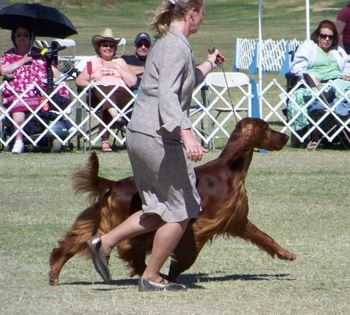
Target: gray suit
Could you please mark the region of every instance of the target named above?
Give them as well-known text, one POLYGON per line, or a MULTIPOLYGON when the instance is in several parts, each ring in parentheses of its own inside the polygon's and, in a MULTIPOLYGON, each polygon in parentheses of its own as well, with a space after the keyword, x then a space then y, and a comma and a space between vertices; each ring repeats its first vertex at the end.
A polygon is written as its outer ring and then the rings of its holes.
POLYGON ((127 147, 135 179, 142 201, 143 215, 157 214, 166 222, 179 222, 189 218, 196 218, 200 209, 200 198, 196 188, 196 180, 192 162, 186 158, 178 133, 174 130, 178 127, 185 129, 191 128, 191 122, 188 115, 192 97, 193 86, 204 78, 196 68, 190 45, 184 35, 172 27, 168 34, 155 41, 148 55, 139 93, 134 108, 131 120, 128 125, 127 140, 127 147))
POLYGON ((191 122, 188 116, 188 111, 191 103, 193 87, 204 79, 201 72, 197 70, 190 45, 184 35, 172 27, 169 33, 156 41, 148 53, 145 70, 141 84, 140 91, 135 104, 131 120, 128 126, 130 129, 154 136, 158 133, 166 131, 171 133, 178 125, 183 129, 191 128, 191 122))

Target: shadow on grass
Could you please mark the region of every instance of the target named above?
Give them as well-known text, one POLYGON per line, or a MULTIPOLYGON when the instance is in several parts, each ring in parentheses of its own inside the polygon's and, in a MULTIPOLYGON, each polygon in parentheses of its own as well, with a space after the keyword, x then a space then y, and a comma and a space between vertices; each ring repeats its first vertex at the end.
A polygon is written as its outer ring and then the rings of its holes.
POLYGON ((59 285, 63 286, 64 285, 75 285, 88 286, 97 284, 106 285, 126 286, 131 286, 137 285, 138 279, 136 278, 134 279, 123 279, 113 280, 109 283, 107 284, 102 281, 82 281, 70 282, 60 283, 59 285))
MULTIPOLYGON (((198 273, 194 274, 188 274, 180 275, 177 282, 185 284, 188 288, 195 289, 201 289, 205 288, 200 283, 216 282, 235 281, 266 281, 277 280, 288 281, 292 281, 296 280, 292 278, 291 279, 290 274, 241 274, 218 276, 210 276, 205 273, 198 273)), ((119 279, 117 280, 112 280, 108 285, 115 286, 119 286, 121 289, 126 286, 137 286, 138 279, 119 279)), ((97 284, 106 285, 104 282, 99 282, 82 281, 78 282, 68 282, 59 284, 61 285, 88 285, 88 286, 97 284)), ((115 288, 102 288, 95 290, 102 291, 106 291, 115 290, 115 288)))
POLYGON ((188 274, 180 275, 178 279, 180 283, 184 283, 190 287, 199 283, 215 282, 236 281, 266 281, 277 280, 290 281, 294 281, 295 279, 289 277, 289 274, 237 274, 233 275, 215 276, 210 276, 204 273, 199 273, 195 274, 188 274))

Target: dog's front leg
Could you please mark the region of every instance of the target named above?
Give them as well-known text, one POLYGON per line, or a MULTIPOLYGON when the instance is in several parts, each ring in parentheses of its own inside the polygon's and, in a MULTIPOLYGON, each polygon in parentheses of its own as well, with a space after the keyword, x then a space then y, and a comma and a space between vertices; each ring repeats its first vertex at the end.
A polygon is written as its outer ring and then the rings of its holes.
POLYGON ((262 231, 254 225, 248 220, 242 229, 240 229, 237 235, 242 238, 251 242, 267 252, 273 257, 276 255, 281 259, 288 260, 292 261, 296 259, 296 255, 288 251, 282 247, 277 243, 268 235, 262 231))

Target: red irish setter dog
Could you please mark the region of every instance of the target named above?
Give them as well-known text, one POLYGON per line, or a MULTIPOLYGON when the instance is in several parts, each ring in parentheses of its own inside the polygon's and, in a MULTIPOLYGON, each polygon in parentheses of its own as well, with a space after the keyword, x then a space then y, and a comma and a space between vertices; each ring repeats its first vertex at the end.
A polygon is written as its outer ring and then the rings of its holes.
MULTIPOLYGON (((240 237, 253 243, 273 257, 277 254, 277 258, 293 261, 297 256, 278 245, 272 238, 252 224, 248 219, 248 200, 245 187, 245 178, 252 159, 254 148, 262 148, 268 150, 281 150, 288 141, 288 136, 270 129, 267 123, 260 119, 244 118, 237 125, 223 151, 217 159, 195 168, 197 180, 197 188, 201 198, 201 203, 203 210, 197 218, 191 221, 188 227, 173 254, 169 272, 169 279, 173 281, 183 272, 192 266, 205 243, 212 240, 217 235, 240 237)), ((141 202, 132 176, 118 181, 109 180, 98 176, 99 164, 96 153, 92 153, 86 166, 74 174, 74 190, 78 193, 88 193, 92 204, 78 216, 73 226, 59 242, 59 246, 53 249, 49 260, 50 264, 49 283, 57 286, 59 274, 64 264, 77 253, 90 257, 90 253, 86 241, 94 235, 101 235, 108 232, 123 221, 130 215, 141 208, 141 202)), ((154 233, 147 233, 118 244, 117 248, 120 258, 128 263, 131 276, 142 274, 145 268, 146 255, 151 251, 154 233)))

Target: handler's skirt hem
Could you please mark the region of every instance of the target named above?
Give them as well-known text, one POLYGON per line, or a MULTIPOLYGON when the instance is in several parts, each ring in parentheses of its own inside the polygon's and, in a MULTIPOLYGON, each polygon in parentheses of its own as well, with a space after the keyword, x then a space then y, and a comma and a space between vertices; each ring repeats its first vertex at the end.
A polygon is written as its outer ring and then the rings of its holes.
POLYGON ((151 136, 128 129, 126 137, 127 148, 135 180, 142 202, 142 210, 141 218, 153 214, 157 214, 166 222, 180 222, 189 218, 196 218, 201 210, 200 203, 200 198, 196 188, 196 179, 194 170, 191 161, 187 159, 182 144, 177 140, 163 138, 160 136, 151 136))

